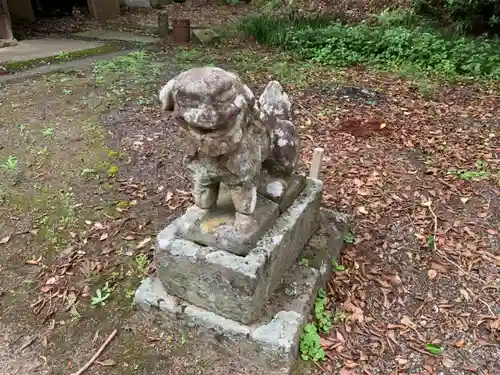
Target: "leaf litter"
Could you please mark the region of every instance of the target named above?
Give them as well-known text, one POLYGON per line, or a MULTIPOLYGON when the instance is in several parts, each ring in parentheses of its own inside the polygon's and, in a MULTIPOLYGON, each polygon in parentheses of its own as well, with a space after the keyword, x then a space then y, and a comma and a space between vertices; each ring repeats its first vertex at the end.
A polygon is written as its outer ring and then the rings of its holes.
POLYGON ((345 344, 332 350, 326 347, 333 359, 353 361, 360 367, 354 371, 344 366, 341 373, 358 374, 414 374, 419 369, 427 374, 466 374, 472 362, 479 371, 492 373, 500 367, 498 351, 498 318, 500 314, 498 229, 500 225, 499 162, 495 149, 498 145, 498 123, 494 116, 500 109, 492 89, 487 87, 442 85, 429 101, 412 91, 405 80, 356 69, 347 70, 351 85, 382 91, 387 98, 375 106, 349 102, 344 98, 293 93, 293 99, 300 98, 302 107, 315 114, 329 110, 335 114, 321 122, 307 121, 308 113, 298 109, 298 120, 305 158, 310 158, 313 147, 324 147, 326 160, 321 178, 325 181, 325 206, 353 214, 354 232, 359 235, 355 243, 347 245, 340 262, 349 270, 331 280, 330 297, 338 307, 351 316, 343 322, 345 344), (467 180, 449 172, 454 169, 473 170, 480 159, 488 168, 488 178, 467 180), (380 128, 391 132, 379 135, 375 126, 369 125, 374 117, 383 119, 380 128), (428 356, 445 356, 437 361, 428 356))

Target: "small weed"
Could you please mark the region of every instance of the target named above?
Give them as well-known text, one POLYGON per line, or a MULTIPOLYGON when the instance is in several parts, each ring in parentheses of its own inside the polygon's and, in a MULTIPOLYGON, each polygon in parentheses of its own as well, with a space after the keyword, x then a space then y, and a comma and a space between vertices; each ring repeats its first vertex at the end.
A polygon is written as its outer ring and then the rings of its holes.
POLYGON ((184 346, 187 342, 187 340, 185 336, 186 335, 181 335, 180 342, 180 346, 184 346))
POLYGON ((430 249, 434 248, 435 240, 435 236, 432 234, 427 237, 427 244, 430 249))
POLYGON ((69 89, 64 89, 60 92, 64 95, 69 95, 73 94, 73 91, 69 89))
POLYGON ((55 57, 56 59, 63 60, 69 60, 71 56, 68 52, 60 51, 55 57))
POLYGON ((22 137, 25 137, 27 134, 27 126, 23 124, 19 125, 19 132, 22 137))
POLYGON ((201 60, 204 56, 204 54, 202 51, 190 50, 181 50, 176 53, 176 59, 181 62, 193 62, 201 60))
POLYGON ((452 169, 448 170, 447 174, 454 175, 458 177, 459 179, 467 181, 483 179, 487 179, 491 176, 491 172, 488 170, 489 166, 486 162, 481 160, 477 160, 475 164, 475 170, 460 170, 452 169))
POLYGON ((314 324, 310 323, 304 327, 304 330, 301 336, 300 345, 301 358, 306 361, 311 360, 315 362, 325 360, 326 354, 320 343, 320 337, 318 333, 317 328, 314 324))
POLYGON ((105 305, 105 301, 110 297, 112 291, 110 287, 108 282, 106 282, 104 286, 101 288, 97 289, 95 295, 91 297, 91 304, 92 306, 99 305, 103 306, 105 305))
POLYGON ((343 237, 343 242, 347 244, 351 244, 355 243, 355 237, 353 233, 349 231, 350 232, 345 233, 343 237))
POLYGON ((37 151, 37 155, 41 156, 45 156, 45 157, 49 156, 50 152, 49 153, 48 147, 43 147, 43 148, 37 151))
POLYGON ((111 165, 108 169, 108 173, 109 177, 115 177, 118 173, 120 169, 119 166, 115 165, 111 165))
POLYGON ((135 291, 130 289, 127 289, 125 292, 125 294, 126 298, 131 300, 134 299, 135 295, 135 291))
POLYGON ((49 127, 45 127, 42 132, 43 136, 47 137, 48 138, 52 138, 54 133, 53 128, 49 127))
POLYGON ((147 255, 143 253, 139 253, 135 258, 135 262, 137 267, 138 272, 141 274, 147 274, 147 270, 149 266, 149 263, 147 255))
POLYGON ((80 174, 83 177, 87 177, 96 176, 98 174, 96 170, 95 169, 87 168, 85 170, 84 168, 80 174))
POLYGON ((72 308, 70 311, 71 321, 73 324, 78 322, 81 318, 81 314, 75 309, 77 308, 72 308))
POLYGON ((137 102, 138 106, 139 105, 145 106, 148 105, 152 103, 152 100, 148 98, 141 97, 139 98, 138 98, 136 102, 137 102))
POLYGON ((334 257, 332 260, 332 266, 334 270, 334 271, 339 272, 345 271, 346 269, 347 268, 343 265, 338 264, 337 260, 334 257))
POLYGON ((319 288, 315 303, 314 310, 315 316, 319 330, 323 332, 328 333, 332 325, 331 313, 325 309, 325 307, 327 300, 326 293, 323 288, 319 288))
POLYGON ((334 314, 334 316, 333 320, 334 324, 341 323, 342 323, 347 319, 347 315, 345 311, 341 310, 336 310, 334 314))
POLYGON ((307 267, 309 266, 309 260, 306 258, 301 258, 299 262, 299 265, 307 267))
POLYGON ((11 173, 17 170, 18 166, 19 163, 17 157, 10 155, 4 163, 0 164, 0 168, 4 169, 8 172, 11 173))

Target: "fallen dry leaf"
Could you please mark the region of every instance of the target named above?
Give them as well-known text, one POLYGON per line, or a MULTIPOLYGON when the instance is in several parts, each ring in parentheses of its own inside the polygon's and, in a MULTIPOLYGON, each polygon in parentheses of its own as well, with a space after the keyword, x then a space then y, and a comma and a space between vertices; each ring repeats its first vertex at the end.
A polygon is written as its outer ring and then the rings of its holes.
POLYGON ((4 238, 0 239, 0 244, 7 244, 5 243, 9 242, 10 238, 10 236, 5 236, 7 237, 2 237, 4 238))
POLYGON ((454 363, 454 361, 449 358, 444 358, 442 359, 442 363, 445 367, 449 368, 453 367, 454 363))
POLYGON ((433 269, 429 269, 431 270, 428 270, 428 277, 431 281, 432 280, 437 277, 437 271, 433 269))
POLYGON ((368 212, 364 206, 361 206, 357 208, 358 212, 359 212, 366 215, 367 213, 368 215, 368 212))
POLYGON ((458 340, 454 342, 454 346, 458 348, 461 348, 466 346, 468 344, 463 340, 458 340))

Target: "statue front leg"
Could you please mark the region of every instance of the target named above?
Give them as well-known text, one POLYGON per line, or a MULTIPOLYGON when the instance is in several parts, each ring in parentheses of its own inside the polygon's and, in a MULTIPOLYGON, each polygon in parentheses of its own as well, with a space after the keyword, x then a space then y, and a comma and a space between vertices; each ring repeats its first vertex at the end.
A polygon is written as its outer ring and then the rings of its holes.
POLYGON ((199 175, 195 174, 192 193, 195 201, 196 206, 203 209, 210 209, 215 206, 218 198, 220 185, 219 182, 215 182, 207 176, 199 175))
POLYGON ((233 187, 231 189, 231 193, 232 201, 234 205, 236 211, 242 214, 249 215, 253 214, 256 206, 257 196, 257 190, 254 184, 250 182, 246 182, 241 185, 233 187))
POLYGON ((245 182, 242 186, 231 187, 231 197, 236 211, 235 222, 235 226, 241 230, 245 230, 252 227, 256 223, 252 216, 255 210, 257 199, 257 188, 252 182, 245 182))

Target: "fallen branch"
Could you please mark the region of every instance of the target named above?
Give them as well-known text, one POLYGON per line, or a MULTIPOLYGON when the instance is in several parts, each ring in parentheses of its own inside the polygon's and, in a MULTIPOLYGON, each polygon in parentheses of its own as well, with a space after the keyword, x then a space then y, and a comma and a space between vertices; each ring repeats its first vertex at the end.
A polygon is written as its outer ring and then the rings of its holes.
POLYGON ((305 112, 314 120, 319 124, 330 127, 329 128, 329 130, 335 129, 339 125, 332 126, 327 124, 319 119, 310 111, 304 106, 301 104, 297 102, 293 104, 295 104, 298 106, 305 112))
POLYGON ((117 334, 117 330, 115 329, 108 337, 101 347, 99 349, 91 359, 79 370, 75 373, 71 374, 72 375, 80 375, 85 371, 94 363, 104 350, 106 347, 112 340, 116 335, 117 334))
POLYGON ((468 276, 477 281, 484 284, 485 281, 464 270, 460 265, 449 258, 442 251, 438 250, 437 245, 438 218, 436 214, 432 208, 432 204, 431 200, 427 200, 429 201, 423 203, 424 206, 428 208, 429 211, 433 218, 433 224, 434 222, 433 231, 433 250, 442 257, 449 263, 459 269, 463 274, 468 276))

